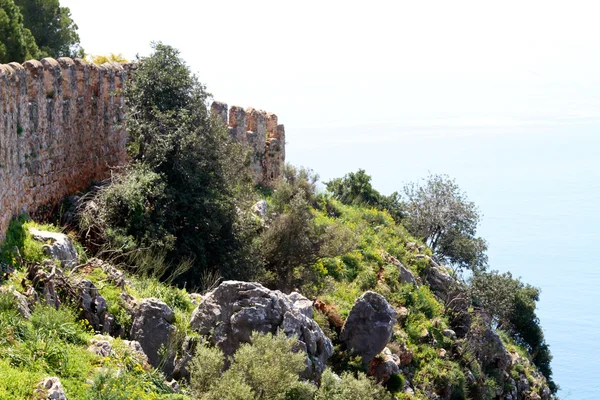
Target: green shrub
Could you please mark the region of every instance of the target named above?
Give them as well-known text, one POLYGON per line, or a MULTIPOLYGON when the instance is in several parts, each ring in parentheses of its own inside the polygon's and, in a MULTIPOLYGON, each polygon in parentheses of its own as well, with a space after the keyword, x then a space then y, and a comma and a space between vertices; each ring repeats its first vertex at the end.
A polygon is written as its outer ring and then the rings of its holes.
MULTIPOLYGON (((194 393, 199 397, 204 393, 208 392, 211 388, 220 378, 224 368, 224 354, 219 348, 210 347, 205 343, 198 343, 194 357, 190 367, 190 386, 194 393)), ((235 385, 237 382, 229 382, 235 385)))
POLYGON ((38 305, 33 312, 30 320, 36 335, 44 340, 53 339, 75 344, 86 344, 91 337, 91 333, 82 321, 78 322, 75 315, 74 311, 64 306, 57 310, 48 306, 38 305))
POLYGON ((2 371, 2 379, 0 379, 0 399, 26 399, 31 398, 34 388, 44 377, 43 373, 28 370, 15 367, 7 360, 0 358, 0 371, 2 371))
POLYGON ((384 387, 378 384, 373 380, 369 378, 363 373, 358 373, 356 378, 349 372, 343 373, 338 379, 328 368, 322 375, 321 384, 314 397, 315 400, 387 400, 392 398, 391 394, 386 391, 384 387))
POLYGON ((224 364, 222 351, 203 345, 199 345, 192 363, 190 385, 193 392, 201 399, 233 399, 238 400, 257 399, 281 400, 310 398, 311 388, 300 382, 299 375, 305 368, 305 361, 306 357, 304 352, 294 352, 297 342, 297 338, 287 338, 283 332, 273 335, 254 332, 251 336, 251 343, 242 344, 235 354, 230 367, 225 373, 221 374, 224 364))

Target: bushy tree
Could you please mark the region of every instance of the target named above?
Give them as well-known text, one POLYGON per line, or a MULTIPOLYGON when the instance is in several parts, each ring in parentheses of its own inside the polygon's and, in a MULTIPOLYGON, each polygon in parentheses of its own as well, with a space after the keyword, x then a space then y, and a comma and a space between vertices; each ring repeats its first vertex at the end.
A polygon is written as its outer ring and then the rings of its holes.
MULTIPOLYGON (((93 224, 100 223, 99 229, 105 238, 112 232, 121 233, 130 238, 134 248, 166 248, 169 252, 168 260, 174 263, 193 258, 194 265, 183 278, 192 286, 197 285, 206 270, 218 270, 224 278, 251 279, 256 264, 252 257, 248 235, 242 231, 249 214, 237 211, 250 209, 253 197, 250 174, 246 164, 247 153, 231 139, 222 124, 210 117, 207 106, 208 94, 174 48, 159 43, 154 45, 154 54, 139 61, 139 65, 124 94, 129 109, 126 124, 130 139, 128 148, 132 161, 127 177, 113 181, 112 187, 102 190, 97 204, 106 208, 100 211, 107 219, 83 218, 93 224)), ((85 233, 90 227, 83 226, 85 233)))
POLYGON ((306 357, 304 352, 295 352, 297 341, 296 337, 288 338, 282 331, 275 335, 254 332, 251 336, 251 342, 242 344, 235 354, 228 370, 224 371, 224 355, 219 349, 210 347, 206 344, 199 345, 192 363, 190 385, 197 398, 205 400, 220 399, 242 400, 257 399, 282 400, 292 398, 301 400, 305 398, 310 399, 314 390, 311 386, 300 382, 299 375, 306 367, 305 363, 306 357))
POLYGON ((469 201, 465 194, 460 189, 454 180, 445 175, 431 175, 422 183, 412 183, 405 186, 404 191, 405 198, 404 203, 405 217, 403 222, 412 234, 425 242, 442 262, 453 265, 460 269, 464 268, 473 270, 484 269, 487 264, 487 244, 483 238, 475 236, 480 217, 479 211, 473 202, 469 201))
POLYGON ((22 62, 29 59, 38 58, 40 55, 40 51, 30 30, 25 27, 22 13, 13 0, 0 0, 0 63, 22 62))
POLYGON ((261 247, 267 273, 266 280, 270 285, 286 291, 292 289, 295 268, 305 267, 315 262, 318 256, 320 244, 320 237, 315 224, 311 204, 314 200, 316 176, 303 169, 298 170, 288 165, 285 169, 282 177, 276 185, 272 196, 274 208, 274 212, 268 220, 268 227, 262 234, 260 239, 261 247))
POLYGON ((392 398, 391 394, 386 391, 384 387, 378 384, 373 380, 367 377, 364 373, 360 373, 355 377, 349 372, 345 372, 339 377, 329 370, 325 370, 323 374, 320 387, 316 393, 314 399, 317 400, 388 400, 392 398))
POLYGON ((532 357, 535 364, 547 379, 550 388, 554 393, 558 388, 551 378, 552 374, 550 363, 552 359, 549 348, 544 338, 543 331, 535 311, 540 292, 539 289, 524 283, 519 279, 513 278, 510 272, 500 274, 497 270, 489 272, 476 272, 472 278, 470 287, 475 305, 480 307, 490 318, 494 327, 504 330, 512 336, 516 342, 526 347, 532 357))
POLYGON ((19 7, 24 18, 24 26, 30 30, 40 50, 43 57, 83 57, 83 50, 80 46, 80 39, 77 32, 78 28, 71 17, 70 9, 66 7, 61 7, 58 0, 14 0, 19 7))
POLYGON ((347 174, 342 178, 337 178, 325 183, 328 191, 335 197, 343 203, 353 205, 368 205, 383 210, 387 210, 396 221, 400 221, 402 217, 402 212, 399 195, 396 191, 389 196, 384 196, 372 187, 371 182, 371 178, 364 169, 360 169, 355 173, 352 172, 347 174))

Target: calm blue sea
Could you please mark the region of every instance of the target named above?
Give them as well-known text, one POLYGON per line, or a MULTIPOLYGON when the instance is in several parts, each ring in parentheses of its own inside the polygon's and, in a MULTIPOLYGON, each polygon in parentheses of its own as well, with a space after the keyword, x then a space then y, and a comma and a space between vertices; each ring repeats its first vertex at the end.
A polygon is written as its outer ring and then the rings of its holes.
POLYGON ((484 213, 480 234, 488 241, 490 266, 501 271, 509 270, 542 290, 538 314, 553 356, 554 379, 562 388, 559 394, 561 399, 594 400, 600 398, 600 264, 598 259, 600 248, 600 140, 597 121, 576 120, 546 124, 532 123, 509 124, 504 128, 456 127, 446 130, 440 127, 415 129, 387 123, 324 128, 288 126, 288 161, 296 165, 310 166, 326 180, 363 167, 373 178, 374 186, 385 194, 400 189, 404 183, 426 176, 429 172, 450 174, 484 213))

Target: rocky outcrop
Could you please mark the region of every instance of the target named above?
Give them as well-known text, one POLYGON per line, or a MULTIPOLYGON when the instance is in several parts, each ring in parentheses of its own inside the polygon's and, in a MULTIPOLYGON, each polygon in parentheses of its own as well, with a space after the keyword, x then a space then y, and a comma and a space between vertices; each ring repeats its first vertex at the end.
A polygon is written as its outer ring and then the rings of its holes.
POLYGON ((391 307, 384 297, 374 292, 368 291, 357 299, 341 331, 340 340, 349 349, 355 354, 360 355, 364 364, 368 364, 375 356, 383 350, 390 340, 393 332, 393 327, 397 320, 397 313, 395 309, 391 307))
POLYGON ((268 205, 266 201, 264 200, 259 200, 258 202, 253 205, 252 210, 255 214, 261 218, 261 220, 264 220, 267 214, 268 205))
POLYGON ((433 258, 425 255, 418 255, 417 258, 422 258, 428 260, 428 265, 423 272, 425 280, 439 300, 446 304, 448 314, 450 318, 450 324, 457 336, 462 338, 468 333, 472 320, 471 314, 468 311, 471 304, 471 299, 464 284, 449 274, 445 268, 437 263, 433 258))
POLYGON ((108 305, 104 297, 99 292, 96 286, 91 281, 83 279, 76 283, 76 285, 79 289, 80 309, 81 314, 91 325, 95 331, 105 334, 112 334, 116 336, 121 336, 121 332, 115 331, 118 329, 116 325, 114 316, 108 312, 108 305))
POLYGON ((281 329, 289 337, 294 336, 298 338, 298 345, 307 355, 307 369, 304 374, 307 377, 318 377, 325 368, 325 362, 333 354, 333 345, 312 317, 312 309, 308 306, 309 300, 298 294, 286 295, 279 291, 270 290, 257 283, 234 281, 226 281, 204 297, 204 301, 193 311, 190 327, 203 335, 209 336, 212 343, 217 346, 227 355, 233 355, 241 344, 249 342, 252 332, 275 333, 281 329))
POLYGON ((161 367, 164 372, 169 376, 173 373, 175 353, 173 347, 176 332, 176 328, 173 324, 175 317, 173 310, 163 302, 157 299, 150 298, 148 299, 143 299, 135 310, 130 335, 130 339, 139 342, 151 365, 155 367, 161 367))
POLYGON ((65 268, 71 268, 77 265, 78 261, 78 255, 70 238, 64 234, 55 232, 43 231, 33 228, 29 228, 29 231, 33 238, 38 241, 43 243, 43 249, 46 255, 54 260, 58 261, 65 268))
POLYGON ((385 261, 394 265, 398 269, 400 282, 405 284, 409 283, 410 284, 417 285, 417 281, 411 271, 402 264, 399 260, 392 256, 386 253, 385 257, 385 261))
POLYGON ((43 380, 38 386, 36 390, 36 398, 41 398, 49 400, 67 400, 64 390, 59 378, 55 377, 50 377, 43 380))
POLYGON ((87 349, 90 352, 103 357, 115 356, 116 357, 121 357, 126 354, 135 360, 146 369, 150 369, 150 366, 148 358, 139 342, 135 341, 123 340, 121 346, 115 349, 115 341, 111 336, 96 335, 91 341, 87 349))

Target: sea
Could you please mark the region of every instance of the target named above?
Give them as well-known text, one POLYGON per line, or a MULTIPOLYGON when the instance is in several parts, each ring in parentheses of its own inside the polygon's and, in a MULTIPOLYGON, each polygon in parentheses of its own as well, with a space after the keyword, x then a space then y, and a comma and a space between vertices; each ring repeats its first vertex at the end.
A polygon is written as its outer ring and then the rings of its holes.
POLYGON ((510 120, 499 123, 467 123, 452 121, 439 121, 434 124, 408 124, 385 121, 341 125, 335 123, 310 126, 287 126, 287 162, 312 168, 324 181, 363 168, 371 175, 374 187, 385 194, 401 190, 405 183, 422 179, 430 173, 450 175, 478 207, 483 216, 478 234, 487 240, 490 270, 510 271, 525 282, 542 289, 537 314, 553 356, 552 367, 554 380, 561 388, 558 394, 561 399, 594 400, 600 398, 600 261, 595 257, 600 255, 600 121, 590 118, 576 117, 559 120, 510 120))

